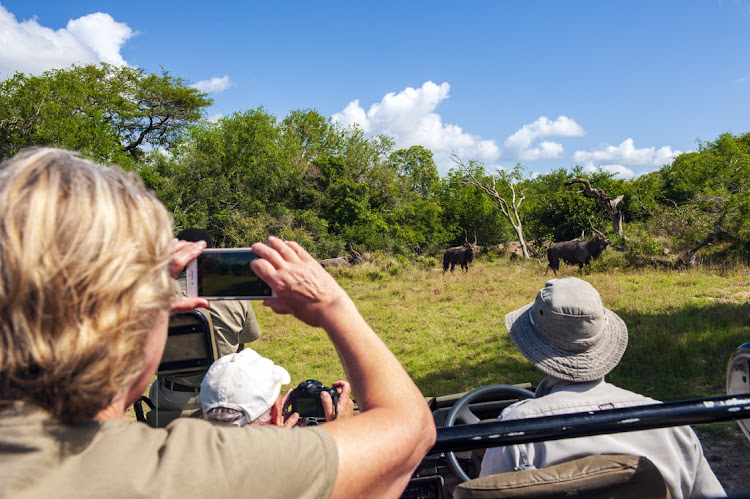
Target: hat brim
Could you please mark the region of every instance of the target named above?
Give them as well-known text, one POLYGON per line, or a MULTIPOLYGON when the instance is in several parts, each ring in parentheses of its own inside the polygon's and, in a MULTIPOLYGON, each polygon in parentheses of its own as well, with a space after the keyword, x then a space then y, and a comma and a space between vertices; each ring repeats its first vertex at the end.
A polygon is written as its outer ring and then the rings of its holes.
POLYGON ((605 308, 606 326, 601 340, 584 352, 576 353, 561 350, 544 341, 537 333, 530 321, 529 312, 534 303, 529 304, 505 315, 505 324, 511 339, 524 356, 536 367, 548 375, 561 379, 578 382, 590 381, 602 378, 618 364, 624 353, 628 342, 627 327, 622 319, 610 310, 605 308))

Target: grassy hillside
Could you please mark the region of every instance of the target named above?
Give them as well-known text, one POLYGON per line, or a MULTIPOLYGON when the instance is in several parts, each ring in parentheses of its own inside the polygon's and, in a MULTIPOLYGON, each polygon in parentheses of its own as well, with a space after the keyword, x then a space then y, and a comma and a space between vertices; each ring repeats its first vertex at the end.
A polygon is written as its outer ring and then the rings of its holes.
MULTIPOLYGON (((440 267, 385 261, 332 271, 339 282, 349 292, 368 321, 395 354, 426 396, 469 390, 485 384, 498 383, 538 382, 544 377, 523 358, 508 337, 503 315, 531 301, 552 273, 545 276, 545 265, 535 260, 527 262, 502 257, 476 260, 468 273, 443 274, 440 267)), ((606 260, 595 263, 591 273, 582 277, 598 288, 604 303, 626 321, 630 334, 629 346, 620 365, 608 376, 608 381, 664 401, 725 394, 725 368, 729 355, 741 344, 750 340, 750 270, 746 268, 717 271, 699 268, 683 272, 648 270, 626 271, 606 270, 606 260)), ((255 308, 264 336, 250 346, 289 369, 294 384, 310 377, 328 384, 343 377, 343 371, 325 334, 287 316, 277 316, 257 302, 255 308)), ((576 275, 577 267, 564 267, 558 277, 576 275)))

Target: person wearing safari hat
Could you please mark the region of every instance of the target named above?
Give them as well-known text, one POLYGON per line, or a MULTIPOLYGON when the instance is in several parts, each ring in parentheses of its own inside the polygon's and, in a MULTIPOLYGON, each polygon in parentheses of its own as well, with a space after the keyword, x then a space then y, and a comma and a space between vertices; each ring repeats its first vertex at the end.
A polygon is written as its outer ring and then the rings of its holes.
MULTIPOLYGON (((261 356, 252 349, 246 348, 240 352, 221 357, 211 365, 201 384, 201 409, 203 418, 212 422, 220 424, 243 426, 247 424, 259 426, 272 425, 282 427, 293 427, 299 422, 299 415, 295 413, 284 417, 283 409, 290 392, 285 395, 281 395, 281 387, 290 383, 291 379, 289 374, 284 368, 261 356)), ((351 387, 347 381, 336 381, 333 386, 341 389, 338 406, 338 416, 343 417, 353 416, 353 403, 350 397, 351 387)), ((327 420, 333 420, 336 416, 329 393, 321 394, 327 420)))
MULTIPOLYGON (((504 319, 511 339, 523 355, 547 376, 539 384, 533 398, 520 401, 506 408, 499 417, 501 421, 660 403, 656 400, 619 388, 605 381, 604 377, 615 368, 624 354, 628 343, 628 327, 617 314, 604 307, 599 294, 590 283, 574 277, 547 281, 533 302, 507 314, 504 319)), ((484 456, 480 476, 526 469, 546 467, 593 454, 624 454, 644 456, 651 460, 660 471, 673 498, 690 497, 724 497, 726 493, 705 459, 700 441, 689 426, 591 436, 490 448, 484 456)))

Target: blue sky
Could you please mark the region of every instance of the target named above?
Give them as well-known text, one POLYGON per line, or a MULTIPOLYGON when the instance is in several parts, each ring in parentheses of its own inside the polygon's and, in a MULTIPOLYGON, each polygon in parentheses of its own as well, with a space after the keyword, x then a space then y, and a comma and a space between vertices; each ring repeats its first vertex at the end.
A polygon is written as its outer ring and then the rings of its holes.
POLYGON ((658 169, 679 153, 697 149, 697 141, 713 141, 723 132, 741 134, 750 131, 750 0, 476 1, 281 2, 225 1, 204 2, 0 0, 0 79, 19 71, 36 74, 50 68, 101 61, 137 66, 156 73, 163 68, 210 93, 215 102, 206 115, 211 118, 260 107, 281 119, 294 109, 314 109, 346 126, 356 124, 370 134, 389 133, 399 148, 419 144, 432 149, 441 175, 453 167, 451 151, 463 159, 483 161, 490 170, 522 163, 528 175, 579 165, 589 169, 600 167, 627 178, 658 169))

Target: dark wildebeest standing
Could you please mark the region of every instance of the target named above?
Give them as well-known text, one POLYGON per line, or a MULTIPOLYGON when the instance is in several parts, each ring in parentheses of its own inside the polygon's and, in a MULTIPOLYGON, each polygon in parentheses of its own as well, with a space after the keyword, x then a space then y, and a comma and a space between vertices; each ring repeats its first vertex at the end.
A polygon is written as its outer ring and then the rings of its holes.
POLYGON ((590 266, 591 259, 596 259, 612 242, 601 233, 589 240, 585 240, 577 239, 569 241, 565 241, 554 244, 547 249, 547 256, 549 263, 545 272, 545 276, 550 268, 556 273, 559 268, 559 262, 562 260, 569 264, 578 264, 581 271, 586 263, 590 266))
POLYGON ((348 266, 360 264, 363 261, 360 254, 352 249, 353 256, 349 257, 341 257, 335 258, 325 259, 320 262, 323 267, 331 267, 348 266))
POLYGON ((456 264, 459 264, 464 272, 468 272, 468 265, 472 262, 474 257, 477 239, 475 233, 474 243, 469 243, 467 238, 463 246, 449 248, 446 251, 443 258, 443 268, 444 274, 449 268, 452 273, 456 264))

